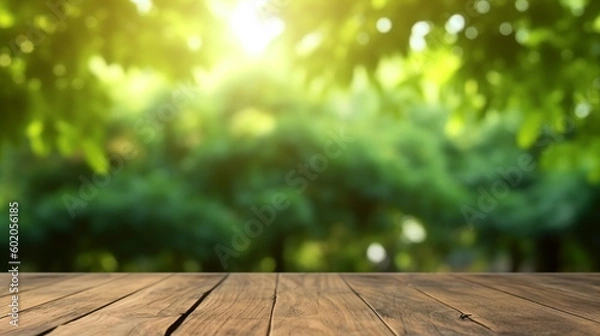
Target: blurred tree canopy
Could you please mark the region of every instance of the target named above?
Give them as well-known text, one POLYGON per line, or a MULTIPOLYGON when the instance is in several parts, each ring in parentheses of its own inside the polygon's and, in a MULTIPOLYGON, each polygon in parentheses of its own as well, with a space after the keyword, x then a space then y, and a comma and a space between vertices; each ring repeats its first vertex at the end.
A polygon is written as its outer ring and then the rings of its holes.
POLYGON ((22 201, 21 246, 32 270, 223 270, 281 271, 456 270, 600 270, 600 190, 597 184, 600 180, 600 3, 589 0, 479 0, 475 1, 433 0, 290 1, 128 0, 110 1, 52 0, 48 2, 7 1, 0 3, 0 101, 2 108, 0 127, 0 199, 22 201), (248 223, 253 219, 259 233, 249 238, 248 223))

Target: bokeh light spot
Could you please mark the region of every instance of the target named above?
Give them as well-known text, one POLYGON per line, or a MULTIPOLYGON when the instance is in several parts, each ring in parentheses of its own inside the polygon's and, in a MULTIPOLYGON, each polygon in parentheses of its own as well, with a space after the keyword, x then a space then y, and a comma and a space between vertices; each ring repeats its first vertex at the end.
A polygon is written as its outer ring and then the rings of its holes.
POLYGON ((389 18, 385 17, 383 17, 377 20, 376 26, 377 30, 381 33, 388 33, 392 28, 392 22, 389 18))
POLYGON ((381 263, 386 257, 386 253, 385 249, 381 244, 377 243, 371 243, 367 249, 367 257, 371 262, 376 263, 381 263))

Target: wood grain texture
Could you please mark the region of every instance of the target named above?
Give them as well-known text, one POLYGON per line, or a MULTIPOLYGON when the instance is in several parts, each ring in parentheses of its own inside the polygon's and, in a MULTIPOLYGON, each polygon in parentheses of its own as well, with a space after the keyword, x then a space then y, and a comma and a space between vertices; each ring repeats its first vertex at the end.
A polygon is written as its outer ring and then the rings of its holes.
POLYGON ((189 315, 173 333, 175 335, 267 335, 270 325, 270 320, 277 281, 277 274, 231 274, 213 291, 189 315))
MULTIPOLYGON (((3 319, 0 325, 0 335, 7 336, 23 336, 34 335, 51 330, 59 325, 76 319, 91 313, 124 297, 136 291, 153 284, 160 280, 167 278, 170 274, 125 274, 114 280, 78 293, 36 306, 20 314, 20 322, 18 327, 13 327, 8 324, 8 319, 3 319)), ((94 274, 99 277, 103 277, 107 274, 94 274)))
POLYGON ((98 336, 113 335, 141 335, 145 336, 158 335, 165 335, 169 327, 208 291, 215 287, 225 275, 178 274, 164 281, 159 282, 109 306, 93 314, 88 315, 71 323, 60 326, 49 334, 53 336, 74 335, 98 336))
POLYGON ((590 297, 590 294, 595 293, 600 293, 600 274, 535 274, 533 281, 537 284, 558 289, 569 292, 575 295, 579 295, 583 297, 590 297))
POLYGON ((569 290, 567 286, 559 288, 544 286, 543 280, 540 281, 539 277, 531 275, 523 275, 519 276, 511 275, 471 275, 466 277, 460 277, 466 280, 516 296, 559 311, 595 322, 600 324, 600 300, 591 296, 589 291, 587 297, 576 294, 569 290))
MULTIPOLYGON (((27 291, 49 285, 55 284, 62 281, 75 278, 84 274, 85 273, 39 273, 19 272, 19 293, 27 292, 27 291)), ((8 273, 0 274, 0 281, 2 288, 6 288, 10 285, 12 276, 8 273)), ((13 295, 7 291, 0 294, 0 298, 13 295)))
MULTIPOLYGON (((73 295, 99 285, 115 280, 124 276, 116 273, 106 273, 102 274, 88 274, 70 277, 54 283, 49 283, 26 292, 21 292, 19 304, 20 306, 20 311, 24 312, 32 308, 48 302, 73 295)), ((0 320, 9 317, 4 316, 0 320)))
POLYGON ((600 325, 590 321, 572 316, 518 297, 487 288, 472 282, 466 281, 458 276, 437 274, 433 276, 422 274, 411 274, 405 276, 410 285, 435 299, 460 312, 471 314, 470 319, 498 333, 505 334, 538 335, 596 335, 600 329, 600 325))
MULTIPOLYGON (((19 327, 9 326, 10 317, 0 316, 0 335, 75 335, 262 335, 542 335, 600 335, 600 274, 393 274, 389 273, 319 274, 237 274, 205 273, 169 274, 146 273, 50 274, 21 274, 20 280, 30 285, 20 294, 19 327)), ((6 305, 11 299, 4 295, 6 305)))
POLYGON ((272 335, 395 335, 392 331, 386 326, 364 301, 354 293, 338 274, 281 274, 278 289, 272 324, 272 335))
POLYGON ((383 274, 347 274, 342 276, 349 284, 398 335, 493 335, 494 333, 480 325, 475 323, 468 319, 461 318, 460 312, 447 306, 416 290, 402 277, 393 277, 383 274))

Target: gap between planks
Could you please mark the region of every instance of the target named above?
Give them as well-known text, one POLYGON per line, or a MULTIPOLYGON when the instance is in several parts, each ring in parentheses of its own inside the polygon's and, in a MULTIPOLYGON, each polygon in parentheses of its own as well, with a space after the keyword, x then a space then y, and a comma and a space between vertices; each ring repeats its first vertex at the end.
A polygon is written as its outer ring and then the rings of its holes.
MULTIPOLYGON (((71 274, 57 273, 30 273, 24 272, 19 274, 19 293, 22 293, 56 284, 60 282, 78 277, 85 275, 85 273, 75 273, 71 274)), ((10 293, 6 293, 1 295, 0 294, 0 299, 14 295, 10 293)), ((7 275, 6 277, 8 281, 6 286, 11 283, 11 276, 7 275)))
MULTIPOLYGON (((466 277, 459 275, 454 276, 461 279, 481 286, 507 294, 520 299, 525 300, 544 307, 552 309, 561 313, 567 314, 574 317, 579 318, 595 323, 600 324, 600 321, 593 318, 587 317, 574 312, 559 308, 553 305, 542 302, 539 297, 532 296, 532 291, 536 290, 545 290, 542 288, 534 287, 530 281, 528 284, 528 292, 522 292, 517 289, 507 288, 501 284, 497 283, 499 278, 495 278, 495 283, 491 284, 485 279, 475 278, 475 276, 470 276, 466 277)), ((550 292, 548 289, 544 292, 546 300, 547 300, 556 296, 563 299, 561 304, 565 304, 565 299, 569 298, 568 292, 564 292, 559 294, 550 292)), ((511 283, 512 287, 515 287, 521 279, 511 279, 511 283)), ((599 314, 598 318, 600 318, 599 314)))
POLYGON ((8 328, 8 323, 4 324, 0 324, 0 334, 4 336, 16 335, 21 336, 46 334, 61 325, 75 321, 94 312, 96 312, 156 283, 164 280, 173 274, 147 274, 141 277, 133 274, 120 275, 113 281, 109 281, 68 296, 59 298, 27 309, 27 323, 19 326, 18 328, 8 328), (127 282, 128 279, 133 281, 127 282))
POLYGON ((190 314, 194 312, 197 308, 208 296, 228 278, 229 274, 227 274, 219 281, 218 281, 216 285, 202 295, 193 305, 172 324, 168 327, 165 333, 165 336, 171 336, 182 324, 186 320, 190 314))
MULTIPOLYGON (((597 334, 598 324, 584 319, 577 318, 521 298, 516 297, 493 288, 486 287, 451 274, 424 275, 420 274, 392 275, 405 281, 430 295, 460 310, 475 313, 478 321, 483 323, 492 329, 496 333, 546 334, 550 332, 555 334, 588 335, 597 334)), ((467 275, 471 277, 476 275, 467 275)))
MULTIPOLYGON (((344 282, 353 293, 370 309, 373 313, 389 330, 394 336, 399 336, 396 332, 382 317, 361 295, 351 286, 345 278, 340 275, 338 275, 344 282)), ((406 330, 404 330, 405 332, 406 334, 406 330)))
POLYGON ((273 329, 273 322, 275 307, 277 302, 277 298, 279 283, 280 274, 278 273, 277 272, 275 287, 273 297, 273 303, 270 314, 269 321, 269 327, 267 332, 267 336, 271 336, 273 329))
MULTIPOLYGON (((299 332, 332 330, 345 324, 368 325, 363 316, 372 315, 371 327, 376 321, 383 331, 397 335, 411 334, 415 327, 426 328, 421 323, 432 324, 431 330, 442 331, 441 326, 453 331, 467 332, 477 325, 482 334, 489 332, 508 332, 512 329, 525 326, 522 319, 537 318, 539 323, 525 328, 532 332, 560 332, 568 330, 556 325, 554 319, 560 319, 582 332, 593 330, 593 325, 600 325, 591 311, 592 318, 577 314, 576 299, 585 295, 568 286, 567 277, 551 277, 553 287, 545 287, 549 282, 537 276, 511 278, 507 276, 488 279, 481 275, 437 274, 433 275, 405 274, 376 274, 279 273, 270 275, 236 274, 234 280, 227 274, 191 304, 179 305, 185 308, 179 317, 175 316, 167 323, 166 336, 175 335, 191 330, 212 330, 201 322, 209 322, 216 331, 240 331, 239 327, 231 327, 231 322, 250 322, 257 334, 267 335, 280 334, 290 330, 286 323, 295 324, 299 332), (554 307, 560 298, 573 300, 570 305, 554 307), (456 317, 447 310, 441 313, 433 302, 459 313, 456 317), (238 299, 244 301, 234 307, 228 305, 238 299), (505 308, 522 306, 525 310, 517 311, 505 308), (465 312, 479 312, 476 319, 465 312), (533 289, 531 293, 525 290, 528 285, 533 289), (560 288, 555 284, 565 279, 560 288), (257 288, 261 295, 248 288, 257 288), (220 315, 214 315, 215 310, 220 311, 220 315), (259 304, 247 304, 256 300, 259 304), (212 321, 215 316, 221 320, 212 321), (546 329, 540 329, 547 322, 546 329), (532 279, 540 281, 532 284, 532 279)), ((49 299, 35 298, 39 303, 30 308, 32 317, 41 317, 52 309, 75 298, 89 297, 89 293, 103 292, 95 287, 115 287, 115 283, 125 284, 124 278, 133 279, 138 275, 125 275, 110 279, 96 278, 95 286, 82 286, 70 292, 63 287, 81 275, 59 279, 53 284, 40 284, 40 288, 53 289, 49 299)), ((102 305, 93 307, 89 304, 80 304, 87 308, 57 320, 54 326, 42 326, 38 320, 35 335, 46 335, 61 326, 102 314, 117 302, 119 306, 135 294, 164 282, 174 274, 131 289, 104 301, 102 305)), ((589 287, 598 285, 595 277, 586 283, 582 277, 581 282, 589 287)), ((584 302, 589 309, 589 303, 599 302, 590 298, 584 302)))
POLYGON ((494 335, 492 331, 471 319, 461 318, 465 314, 460 310, 415 288, 409 280, 408 275, 395 276, 391 274, 372 273, 356 274, 349 273, 342 276, 350 286, 369 306, 396 334, 405 335, 445 335, 449 334, 458 335, 468 334, 477 335, 494 335))
POLYGON ((274 298, 277 274, 271 273, 232 273, 201 302, 181 323, 172 333, 173 336, 202 334, 211 335, 268 335, 271 321, 277 321, 270 318, 274 307, 274 298))

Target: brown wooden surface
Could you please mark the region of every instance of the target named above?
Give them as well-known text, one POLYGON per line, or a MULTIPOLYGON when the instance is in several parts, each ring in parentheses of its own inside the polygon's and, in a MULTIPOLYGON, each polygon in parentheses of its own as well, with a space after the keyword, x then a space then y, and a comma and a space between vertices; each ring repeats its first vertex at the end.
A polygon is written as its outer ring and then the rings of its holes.
MULTIPOLYGON (((0 318, 0 335, 294 335, 600 335, 600 274, 400 274, 364 273, 342 274, 327 273, 237 274, 203 273, 100 273, 96 274, 64 273, 20 273, 19 278, 19 327, 9 326, 10 317, 4 314, 0 318)), ((6 290, 0 296, 7 314, 10 297, 8 292, 9 274, 0 277, 6 290)))

